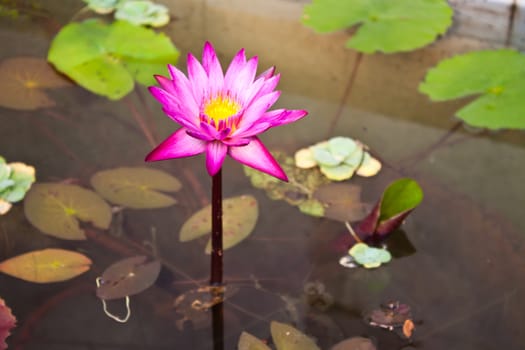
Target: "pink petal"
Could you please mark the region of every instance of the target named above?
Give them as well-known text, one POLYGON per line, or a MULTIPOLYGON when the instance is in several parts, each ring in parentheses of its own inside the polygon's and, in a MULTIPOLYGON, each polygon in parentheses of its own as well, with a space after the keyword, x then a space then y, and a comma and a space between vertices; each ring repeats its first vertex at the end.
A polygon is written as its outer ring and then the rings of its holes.
POLYGON ((228 149, 228 146, 224 145, 221 141, 214 141, 216 142, 211 142, 207 144, 206 151, 206 164, 207 170, 210 176, 215 175, 220 169, 222 165, 228 149))
POLYGON ((208 90, 208 76, 206 72, 202 66, 194 56, 190 52, 187 57, 187 61, 188 75, 194 97, 197 103, 201 103, 206 95, 208 90))
POLYGON ((192 156, 199 154, 205 151, 206 149, 207 142, 195 138, 190 136, 186 133, 186 128, 181 128, 171 135, 146 156, 146 161, 154 161, 192 156))
POLYGON ((275 66, 271 67, 262 73, 256 78, 258 79, 262 78, 264 79, 268 79, 273 76, 273 75, 275 71, 275 66))
POLYGON ((252 104, 250 104, 244 112, 240 121, 238 130, 235 133, 235 135, 240 134, 249 128, 259 120, 272 105, 276 102, 280 95, 281 91, 275 91, 260 97, 254 100, 252 104))
POLYGON ((218 93, 223 87, 224 77, 221 65, 217 57, 214 49, 212 45, 208 42, 206 42, 204 47, 202 59, 202 65, 208 76, 210 92, 212 96, 218 93))
POLYGON ((224 79, 224 86, 231 86, 235 81, 239 73, 244 67, 246 64, 245 50, 241 49, 235 56, 229 66, 226 72, 224 79))
POLYGON ((288 178, 280 166, 257 137, 254 137, 249 144, 245 146, 235 147, 229 147, 228 154, 236 160, 246 165, 273 176, 284 181, 288 181, 288 178))
POLYGON ((273 125, 271 127, 290 123, 294 122, 302 118, 309 113, 305 110, 283 110, 281 109, 279 110, 270 111, 264 114, 257 122, 267 122, 273 125))
POLYGON ((184 101, 184 103, 192 112, 192 114, 198 114, 199 108, 198 102, 193 95, 190 83, 187 77, 182 72, 172 65, 168 65, 168 68, 173 81, 173 85, 176 91, 176 96, 179 101, 184 101))
POLYGON ((160 75, 154 75, 154 77, 157 81, 163 90, 164 90, 171 94, 175 95, 176 93, 176 91, 172 80, 160 75))
POLYGON ((247 88, 253 83, 255 76, 257 68, 258 58, 254 57, 249 60, 246 63, 242 68, 238 70, 235 76, 226 76, 224 83, 224 87, 225 89, 233 92, 235 96, 243 96, 247 88))

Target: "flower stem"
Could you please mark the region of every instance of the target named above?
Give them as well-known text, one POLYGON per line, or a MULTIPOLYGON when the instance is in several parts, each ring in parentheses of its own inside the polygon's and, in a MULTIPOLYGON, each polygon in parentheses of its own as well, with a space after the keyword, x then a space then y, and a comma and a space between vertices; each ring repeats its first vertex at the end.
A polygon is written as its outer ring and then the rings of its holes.
POLYGON ((222 214, 222 175, 220 169, 212 178, 212 237, 211 266, 211 270, 210 285, 214 286, 218 286, 222 285, 223 279, 223 241, 222 214))

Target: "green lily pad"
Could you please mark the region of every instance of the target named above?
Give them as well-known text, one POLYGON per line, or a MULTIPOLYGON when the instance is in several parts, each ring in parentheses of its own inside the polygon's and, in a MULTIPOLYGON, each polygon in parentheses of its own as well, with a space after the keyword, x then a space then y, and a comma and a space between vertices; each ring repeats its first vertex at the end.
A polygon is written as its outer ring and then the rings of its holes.
POLYGON ((335 31, 359 25, 355 34, 347 41, 346 46, 364 53, 371 53, 379 51, 388 53, 412 50, 426 45, 434 41, 439 35, 444 33, 451 24, 453 11, 446 0, 313 0, 312 4, 305 6, 303 23, 321 33, 335 31))
POLYGON ((330 152, 334 157, 340 161, 344 160, 356 151, 363 149, 359 146, 355 140, 345 137, 335 137, 328 140, 328 145, 330 152))
POLYGON ((118 99, 124 96, 132 90, 134 85, 134 80, 144 85, 152 85, 155 81, 151 73, 162 74, 167 74, 167 63, 175 64, 180 54, 167 36, 144 27, 134 25, 125 21, 116 21, 109 25, 97 20, 92 19, 79 23, 72 23, 65 26, 54 39, 48 54, 48 60, 59 70, 88 90, 112 99, 118 99))
POLYGON ((277 349, 278 350, 320 350, 320 349, 311 338, 307 336, 292 326, 274 321, 272 321, 270 327, 273 341, 277 349))
POLYGON ((107 229, 110 224, 112 216, 111 208, 99 195, 94 192, 75 185, 48 183, 37 183, 32 186, 31 190, 27 193, 24 203, 25 214, 30 223, 45 233, 63 239, 78 240, 82 240, 86 239, 84 231, 79 227, 79 220, 89 222, 94 226, 101 229, 107 229))
POLYGON ((355 261, 361 265, 366 268, 374 268, 378 267, 382 264, 389 262, 391 259, 391 254, 386 249, 382 249, 371 247, 364 243, 356 243, 349 251, 349 255, 353 257, 355 261))
POLYGON ((129 0, 122 3, 117 9, 115 15, 115 19, 127 21, 137 26, 144 25, 149 25, 153 27, 160 27, 166 25, 170 19, 168 9, 166 6, 143 0, 129 0))
POLYGON ((242 332, 238 343, 238 350, 271 350, 271 348, 269 347, 263 342, 259 339, 252 335, 246 332, 242 332))
POLYGON ((325 208, 322 202, 318 200, 314 199, 308 199, 304 201, 303 201, 297 206, 302 213, 312 216, 317 217, 324 217, 325 215, 325 208))
POLYGON ((352 177, 356 169, 357 168, 346 164, 341 164, 336 166, 327 166, 321 165, 320 168, 321 171, 328 179, 336 181, 341 181, 346 180, 352 177))
POLYGON ((114 11, 117 6, 122 0, 83 0, 87 5, 89 9, 90 9, 99 14, 108 14, 114 11))
POLYGON ((472 52, 441 61, 438 65, 430 70, 419 87, 420 91, 428 95, 432 100, 440 101, 475 95, 481 95, 480 97, 458 111, 456 115, 462 120, 471 126, 493 129, 500 129, 504 128, 525 129, 525 75, 525 56, 517 51, 509 49, 472 52))
POLYGON ((179 191, 182 186, 178 179, 162 171, 143 167, 122 167, 98 172, 92 176, 91 183, 95 190, 103 197, 112 203, 126 207, 136 209, 146 209, 168 207, 178 202, 173 198, 158 191, 171 192, 179 191))
MULTIPOLYGON (((223 249, 226 250, 238 244, 252 233, 258 218, 258 204, 256 198, 247 194, 242 196, 234 197, 223 200, 223 249)), ((193 240, 203 236, 211 232, 211 204, 194 213, 184 224, 180 230, 179 239, 182 242, 193 240)), ((211 239, 206 246, 206 254, 211 253, 211 239)))

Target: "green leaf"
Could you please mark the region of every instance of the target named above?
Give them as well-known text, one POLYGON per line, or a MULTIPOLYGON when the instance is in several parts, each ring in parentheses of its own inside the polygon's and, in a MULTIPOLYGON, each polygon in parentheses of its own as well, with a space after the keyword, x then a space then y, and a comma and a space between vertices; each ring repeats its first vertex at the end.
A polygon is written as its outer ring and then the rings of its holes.
POLYGON ((423 198, 423 191, 416 181, 407 178, 397 180, 388 186, 383 195, 381 202, 379 222, 390 219, 400 214, 411 210, 420 204, 423 198))
POLYGON ((75 185, 47 183, 36 183, 28 193, 24 201, 24 208, 25 214, 30 223, 45 233, 62 239, 81 240, 86 239, 84 232, 79 225, 79 220, 83 221, 90 222, 96 227, 102 229, 107 229, 110 224, 112 216, 111 208, 99 195, 94 192, 75 185))
POLYGON ((319 32, 330 32, 354 26, 360 25, 355 34, 347 41, 346 46, 365 53, 371 53, 379 51, 387 53, 412 50, 427 45, 436 39, 438 35, 443 34, 451 24, 453 11, 445 0, 313 0, 313 4, 305 6, 303 23, 319 32))
POLYGON ((57 282, 67 280, 77 276, 89 270, 91 264, 91 260, 82 254, 76 252, 59 249, 43 249, 45 250, 34 251, 13 257, 0 263, 0 271, 14 277, 22 279, 26 281, 38 283, 44 283, 57 282))
POLYGON ((420 91, 426 94, 433 100, 439 101, 481 94, 480 97, 458 111, 457 116, 470 125, 480 127, 492 129, 511 128, 521 129, 525 128, 525 79, 525 55, 510 49, 472 52, 441 61, 438 65, 430 70, 419 87, 420 91))
POLYGON ((125 21, 116 21, 111 24, 107 25, 100 21, 91 19, 80 23, 72 23, 65 26, 54 39, 48 54, 48 60, 60 71, 88 90, 112 99, 118 99, 124 96, 132 90, 134 85, 134 79, 143 84, 152 84, 152 74, 166 73, 166 64, 175 64, 180 54, 166 35, 141 26, 135 26, 125 21))
MULTIPOLYGON (((234 197, 223 200, 223 246, 224 250, 228 249, 239 243, 251 234, 257 221, 258 215, 258 205, 257 200, 252 196, 244 195, 242 196, 234 197)), ((195 213, 184 223, 180 231, 179 240, 184 242, 199 238, 211 232, 211 205, 208 205, 195 213)), ((211 253, 211 240, 206 247, 206 253, 211 253)))
POLYGON ((383 264, 388 262, 391 260, 391 256, 390 252, 385 249, 381 249, 373 247, 371 247, 364 243, 357 243, 348 251, 349 255, 353 257, 357 263, 361 265, 366 268, 376 268, 383 264))
POLYGON ((246 332, 242 332, 238 343, 238 350, 272 350, 268 346, 259 339, 252 335, 246 332))
POLYGON ((274 321, 272 321, 270 327, 273 341, 277 349, 278 350, 320 350, 320 349, 311 338, 307 336, 292 326, 274 321))
POLYGON ((122 167, 111 169, 98 172, 91 177, 91 184, 100 195, 112 203, 135 209, 146 209, 167 207, 176 203, 176 199, 157 191, 172 192, 177 192, 182 186, 179 180, 169 174, 159 170, 141 167, 122 167))

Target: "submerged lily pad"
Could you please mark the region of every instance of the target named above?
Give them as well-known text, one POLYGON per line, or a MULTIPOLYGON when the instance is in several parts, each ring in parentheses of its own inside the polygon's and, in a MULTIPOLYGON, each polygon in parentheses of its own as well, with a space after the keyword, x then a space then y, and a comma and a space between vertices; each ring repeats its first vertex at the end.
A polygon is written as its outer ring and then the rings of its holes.
POLYGON ((242 332, 238 343, 238 350, 271 350, 271 348, 267 346, 264 342, 252 335, 246 332, 242 332))
POLYGON ((117 9, 114 17, 119 20, 124 20, 136 25, 149 25, 153 27, 160 27, 166 25, 170 19, 168 9, 166 6, 158 4, 145 0, 128 0, 121 4, 117 9))
POLYGON ((375 206, 371 213, 361 222, 357 228, 358 231, 367 235, 372 235, 385 236, 401 225, 403 221, 421 202, 423 198, 423 192, 417 181, 407 178, 403 178, 395 181, 386 188, 381 198, 375 206))
POLYGON ((140 293, 154 284, 160 272, 161 266, 160 262, 156 260, 151 261, 147 261, 147 257, 143 256, 135 256, 118 261, 105 270, 101 277, 100 285, 97 289, 97 297, 107 300, 122 298, 140 293))
POLYGON ((471 126, 493 129, 500 129, 504 128, 525 129, 525 75, 525 55, 517 51, 509 49, 496 50, 472 52, 441 61, 438 65, 430 70, 419 87, 420 91, 428 95, 432 100, 440 101, 475 95, 482 95, 458 111, 456 115, 462 120, 471 126))
POLYGON ((84 231, 79 227, 79 220, 92 223, 96 227, 102 229, 107 229, 110 225, 112 214, 110 206, 98 195, 94 192, 75 185, 48 183, 37 183, 31 188, 26 197, 24 203, 25 214, 28 220, 36 227, 44 233, 63 239, 80 240, 86 239, 84 231))
MULTIPOLYGON (((258 203, 254 196, 244 195, 223 200, 223 249, 226 250, 238 244, 252 233, 258 218, 258 203)), ((199 238, 211 232, 211 205, 208 205, 192 215, 183 225, 180 231, 179 240, 184 242, 199 238)), ((206 254, 211 253, 211 239, 206 246, 206 254)))
POLYGON ((91 179, 91 184, 100 195, 112 203, 131 208, 137 209, 158 208, 171 206, 177 202, 175 199, 157 191, 174 192, 179 191, 182 186, 180 182, 174 177, 169 174, 159 170, 142 167, 122 167, 113 169, 101 171, 93 175, 91 179))
POLYGON ((338 343, 331 348, 331 350, 376 350, 376 348, 372 341, 368 338, 360 337, 353 337, 344 340, 338 343))
POLYGON ((0 96, 0 106, 21 110, 32 110, 40 108, 45 108, 54 106, 55 102, 45 93, 44 89, 69 86, 72 84, 57 73, 49 64, 46 60, 34 57, 14 57, 2 61, 0 64, 0 96))
POLYGON ((57 282, 67 280, 77 276, 89 270, 91 264, 91 260, 82 254, 76 252, 60 249, 46 249, 35 251, 16 256, 0 263, 0 271, 11 276, 31 282, 40 283, 44 283, 57 282))
POLYGON ((444 33, 451 24, 453 12, 446 0, 313 0, 312 4, 305 6, 303 23, 321 33, 331 32, 358 25, 356 32, 346 43, 347 47, 366 53, 381 51, 387 53, 412 50, 426 45, 434 41, 439 35, 444 33))
POLYGON ((320 186, 314 193, 314 198, 324 206, 323 216, 335 220, 344 222, 347 221, 355 221, 363 219, 370 210, 370 205, 362 202, 360 196, 361 192, 361 188, 355 185, 336 183, 320 186))
POLYGON ((371 247, 364 243, 356 243, 349 251, 349 255, 353 257, 356 262, 366 268, 376 268, 385 263, 389 262, 391 259, 391 254, 385 249, 371 247))
POLYGON ((301 332, 292 326, 274 321, 272 321, 270 327, 273 341, 276 346, 277 350, 320 350, 320 349, 311 338, 301 332))
POLYGON ((111 99, 118 99, 124 96, 132 90, 134 85, 134 79, 144 85, 151 85, 155 83, 153 76, 149 74, 153 71, 157 74, 167 74, 166 64, 176 64, 179 53, 167 36, 144 27, 134 25, 125 21, 116 21, 109 25, 97 20, 91 19, 80 23, 70 23, 63 28, 54 39, 48 54, 48 60, 60 71, 67 75, 83 87, 93 92, 107 97, 111 99))

